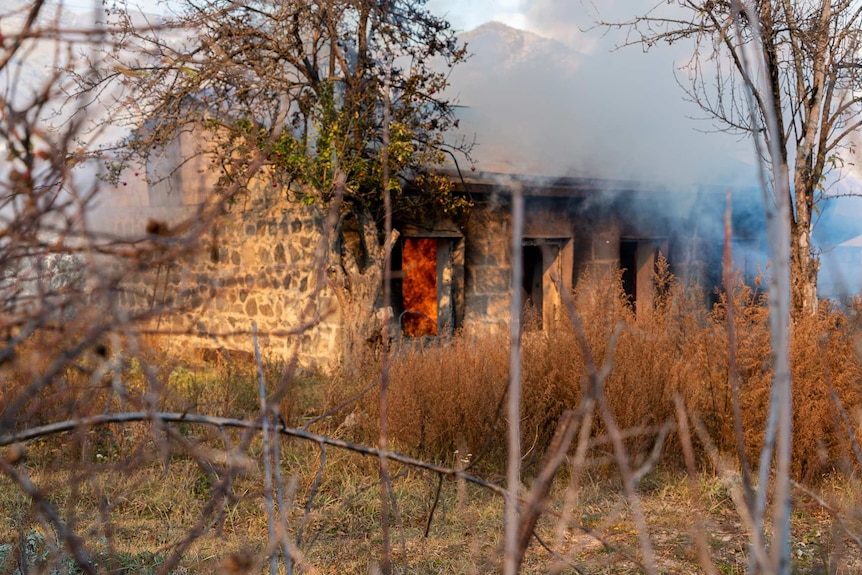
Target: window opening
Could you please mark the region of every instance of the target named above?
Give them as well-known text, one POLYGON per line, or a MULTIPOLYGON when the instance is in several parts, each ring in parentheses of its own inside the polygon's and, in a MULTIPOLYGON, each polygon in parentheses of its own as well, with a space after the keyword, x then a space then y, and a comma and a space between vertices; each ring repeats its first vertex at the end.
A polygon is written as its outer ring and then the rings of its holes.
POLYGON ((522 266, 523 274, 521 287, 523 299, 521 324, 526 331, 548 329, 557 317, 561 306, 562 272, 561 254, 563 246, 567 243, 568 239, 539 239, 525 238, 522 247, 522 266))
POLYGON ((402 293, 402 305, 403 309, 400 313, 400 321, 403 334, 411 337, 436 336, 438 332, 438 291, 437 287, 438 264, 438 241, 433 238, 405 238, 402 247, 402 265, 401 269, 402 293))
POLYGON ((660 239, 635 239, 623 238, 620 242, 620 267, 622 271, 622 279, 623 289, 635 313, 638 308, 645 309, 652 307, 654 298, 654 278, 658 253, 662 248, 666 249, 666 240, 660 239))

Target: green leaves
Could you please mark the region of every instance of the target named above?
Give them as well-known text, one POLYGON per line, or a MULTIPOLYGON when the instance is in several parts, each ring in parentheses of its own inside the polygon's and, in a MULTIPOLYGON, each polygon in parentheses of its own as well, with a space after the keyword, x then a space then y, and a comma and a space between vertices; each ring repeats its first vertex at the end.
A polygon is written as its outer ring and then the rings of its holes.
MULTIPOLYGON (((249 5, 221 0, 205 0, 177 11, 180 16, 165 25, 184 27, 190 32, 179 42, 169 41, 145 30, 135 30, 135 45, 141 52, 116 65, 125 83, 136 93, 126 104, 145 116, 151 129, 128 143, 128 155, 147 159, 152 150, 163 149, 185 132, 205 133, 207 164, 218 170, 219 190, 242 190, 253 178, 271 179, 263 188, 273 194, 290 193, 300 202, 327 202, 332 197, 335 174, 346 173, 346 205, 369 210, 379 221, 383 205, 383 132, 389 129, 387 188, 396 202, 408 201, 403 190, 409 182, 413 188, 408 206, 395 203, 394 209, 418 214, 417 205, 438 208, 447 188, 440 179, 420 177, 442 163, 446 132, 458 122, 445 95, 447 75, 438 71, 466 59, 466 48, 458 43, 447 21, 428 12, 421 0, 394 0, 383 5, 370 0, 285 2, 266 0, 249 5), (148 54, 159 54, 157 65, 147 67, 148 54)), ((454 145, 447 150, 469 154, 469 147, 454 145)))

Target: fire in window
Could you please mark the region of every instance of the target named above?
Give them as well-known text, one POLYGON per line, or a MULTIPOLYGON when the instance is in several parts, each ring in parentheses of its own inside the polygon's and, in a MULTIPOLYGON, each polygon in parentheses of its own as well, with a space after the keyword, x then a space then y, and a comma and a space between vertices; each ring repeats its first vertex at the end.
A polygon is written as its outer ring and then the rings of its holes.
POLYGON ((403 283, 402 290, 403 308, 401 324, 403 333, 412 337, 437 335, 438 308, 437 301, 437 240, 429 238, 406 238, 403 245, 402 260, 403 283))
POLYGON ((393 252, 392 297, 393 309, 399 322, 402 335, 410 337, 449 335, 453 333, 457 315, 455 310, 460 300, 456 286, 462 284, 463 250, 460 238, 446 237, 403 237, 393 252))

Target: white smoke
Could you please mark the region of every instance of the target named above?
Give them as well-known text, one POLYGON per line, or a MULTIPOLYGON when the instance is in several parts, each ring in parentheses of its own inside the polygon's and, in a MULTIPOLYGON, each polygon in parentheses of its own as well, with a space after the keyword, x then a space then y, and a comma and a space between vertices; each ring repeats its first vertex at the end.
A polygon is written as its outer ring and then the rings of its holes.
MULTIPOLYGON (((469 137, 476 136, 478 168, 483 170, 546 175, 578 175, 612 179, 632 179, 677 187, 685 182, 753 185, 755 181, 755 155, 751 141, 718 132, 705 116, 696 106, 684 100, 683 87, 688 79, 680 69, 690 58, 691 45, 655 46, 647 55, 637 46, 618 48, 629 39, 624 31, 596 27, 596 20, 623 22, 652 9, 671 10, 653 0, 605 0, 599 2, 546 0, 512 0, 501 5, 489 0, 472 0, 469 8, 461 9, 458 0, 432 0, 431 6, 448 7, 456 28, 472 28, 490 19, 517 25, 522 31, 508 30, 501 26, 487 26, 462 34, 475 56, 452 75, 453 92, 464 106, 462 132, 469 137)), ((824 202, 813 234, 822 253, 821 280, 824 295, 855 293, 862 285, 858 270, 862 261, 862 198, 838 198, 824 202)), ((830 183, 834 195, 862 194, 862 145, 858 144, 844 155, 843 178, 830 183)))
MULTIPOLYGON (((618 179, 631 179, 665 184, 696 183, 732 183, 752 180, 754 171, 749 144, 725 135, 702 132, 714 128, 709 122, 690 119, 700 110, 685 100, 673 74, 685 52, 658 48, 646 55, 636 47, 613 51, 617 41, 598 30, 576 36, 587 51, 572 47, 572 43, 492 23, 460 35, 474 56, 452 72, 450 94, 463 105, 461 131, 479 142, 474 154, 481 170, 554 176, 573 175, 618 179)), ((561 18, 556 30, 561 36, 569 29, 561 18)))

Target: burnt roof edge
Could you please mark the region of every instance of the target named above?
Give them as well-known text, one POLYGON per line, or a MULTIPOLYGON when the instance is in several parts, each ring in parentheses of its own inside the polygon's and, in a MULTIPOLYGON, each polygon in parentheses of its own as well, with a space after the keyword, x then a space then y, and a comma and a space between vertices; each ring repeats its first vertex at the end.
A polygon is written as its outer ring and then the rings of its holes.
POLYGON ((457 192, 481 194, 504 193, 516 186, 520 186, 523 194, 528 197, 586 197, 602 192, 611 192, 619 194, 668 194, 691 193, 723 194, 729 191, 734 195, 757 190, 755 186, 692 183, 673 186, 645 181, 608 179, 591 177, 565 176, 561 177, 491 172, 482 171, 465 174, 452 170, 442 170, 442 174, 452 179, 457 192))

